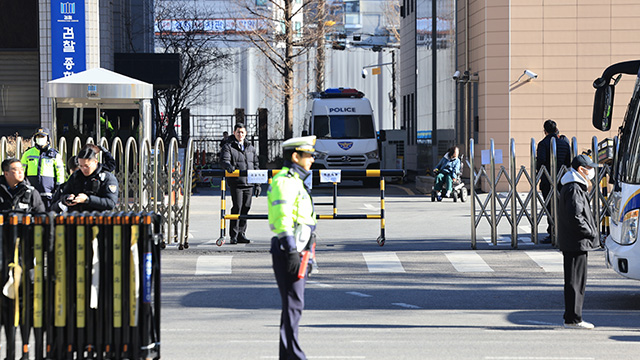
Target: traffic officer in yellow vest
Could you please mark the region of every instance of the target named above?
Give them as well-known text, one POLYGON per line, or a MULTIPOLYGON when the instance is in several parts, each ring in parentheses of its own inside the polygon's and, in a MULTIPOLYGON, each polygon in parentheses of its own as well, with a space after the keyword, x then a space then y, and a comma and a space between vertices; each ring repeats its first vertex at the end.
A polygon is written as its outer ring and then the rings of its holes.
POLYGON ((26 177, 32 185, 37 189, 41 196, 46 209, 49 210, 51 205, 51 200, 56 189, 56 187, 65 182, 65 173, 64 164, 61 156, 58 152, 50 146, 50 139, 49 132, 47 128, 42 127, 37 129, 33 136, 33 141, 35 145, 27 150, 22 156, 21 161, 25 170, 26 177))
POLYGON ((273 177, 272 182, 268 190, 268 217, 270 228, 276 235, 271 240, 271 251, 274 271, 282 302, 282 310, 280 324, 280 340, 279 359, 306 359, 298 340, 298 328, 304 304, 304 291, 306 280, 308 264, 303 261, 301 253, 311 250, 312 234, 316 225, 316 217, 309 188, 305 186, 304 180, 312 175, 310 170, 314 157, 316 136, 307 136, 286 140, 283 144, 283 149, 285 164, 281 171, 273 177))

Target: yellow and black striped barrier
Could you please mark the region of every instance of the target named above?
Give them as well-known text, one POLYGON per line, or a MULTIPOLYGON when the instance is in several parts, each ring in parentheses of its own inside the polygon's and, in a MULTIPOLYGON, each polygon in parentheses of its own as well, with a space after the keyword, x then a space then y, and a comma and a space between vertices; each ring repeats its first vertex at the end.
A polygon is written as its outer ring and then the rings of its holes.
POLYGON ((16 332, 19 328, 22 344, 21 359, 160 359, 160 245, 162 241, 160 217, 152 213, 74 213, 62 215, 11 212, 0 214, 0 238, 2 245, 0 258, 1 318, 6 340, 6 359, 14 359, 16 354, 16 332))
MULTIPOLYGON (((333 205, 332 214, 328 215, 324 214, 317 214, 317 219, 324 220, 348 220, 369 219, 380 220, 380 235, 377 239, 378 245, 383 246, 386 240, 385 227, 385 182, 384 177, 390 177, 405 176, 404 170, 393 169, 371 170, 366 170, 340 169, 341 175, 348 179, 351 178, 376 177, 380 179, 380 213, 375 215, 367 214, 338 214, 337 203, 337 183, 333 183, 333 203, 316 203, 313 205, 333 205)), ((220 246, 224 245, 226 233, 226 220, 250 219, 257 220, 264 220, 268 219, 268 215, 264 214, 249 214, 245 215, 235 214, 226 214, 226 177, 232 177, 247 176, 249 171, 243 170, 237 170, 232 173, 227 172, 221 169, 214 169, 210 170, 206 170, 207 176, 220 177, 221 181, 220 226, 220 237, 216 240, 216 245, 220 246)), ((265 170, 267 174, 270 183, 272 177, 277 174, 280 170, 265 170)), ((323 170, 313 170, 313 178, 319 179, 323 170)), ((333 169, 328 171, 340 170, 338 169, 333 169)))

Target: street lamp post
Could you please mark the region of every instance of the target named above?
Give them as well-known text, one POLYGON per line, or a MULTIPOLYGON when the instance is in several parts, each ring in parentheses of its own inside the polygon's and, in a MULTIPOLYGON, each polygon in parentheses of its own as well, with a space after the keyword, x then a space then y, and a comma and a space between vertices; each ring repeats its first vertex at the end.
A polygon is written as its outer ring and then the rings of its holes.
POLYGON ((456 71, 453 76, 453 78, 457 84, 462 84, 464 95, 464 116, 462 117, 464 124, 461 124, 460 129, 460 135, 462 138, 458 138, 459 142, 464 144, 463 152, 468 154, 469 148, 469 139, 474 136, 475 130, 474 122, 471 116, 471 84, 479 81, 478 73, 471 73, 470 70, 465 70, 464 72, 456 71))
POLYGON ((390 98, 390 101, 392 105, 392 121, 393 129, 397 129, 397 112, 396 89, 396 69, 395 50, 391 50, 392 60, 391 62, 369 65, 362 67, 362 77, 366 79, 367 73, 366 68, 374 68, 391 65, 392 87, 390 98))

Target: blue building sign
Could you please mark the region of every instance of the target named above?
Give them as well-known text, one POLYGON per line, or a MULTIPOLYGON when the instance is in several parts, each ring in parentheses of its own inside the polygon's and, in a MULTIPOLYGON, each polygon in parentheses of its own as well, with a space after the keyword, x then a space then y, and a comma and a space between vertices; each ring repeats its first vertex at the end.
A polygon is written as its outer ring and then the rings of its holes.
POLYGON ((86 70, 85 4, 83 0, 51 0, 51 31, 52 79, 56 79, 72 75, 79 72, 86 70))

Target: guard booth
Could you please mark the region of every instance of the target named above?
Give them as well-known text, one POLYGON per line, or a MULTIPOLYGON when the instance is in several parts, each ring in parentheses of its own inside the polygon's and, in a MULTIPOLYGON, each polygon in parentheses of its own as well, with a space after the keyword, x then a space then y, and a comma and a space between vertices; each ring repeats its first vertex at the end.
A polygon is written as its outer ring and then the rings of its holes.
POLYGON ((146 139, 151 141, 152 127, 152 115, 151 100, 153 96, 153 85, 101 68, 94 68, 66 77, 54 80, 48 82, 45 91, 45 95, 52 99, 53 115, 52 140, 56 145, 59 138, 63 136, 68 139, 80 138, 84 144, 88 138, 93 138, 96 144, 103 137, 107 138, 110 143, 113 138, 118 137, 125 139, 133 137, 141 143, 146 139))

